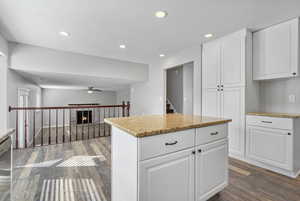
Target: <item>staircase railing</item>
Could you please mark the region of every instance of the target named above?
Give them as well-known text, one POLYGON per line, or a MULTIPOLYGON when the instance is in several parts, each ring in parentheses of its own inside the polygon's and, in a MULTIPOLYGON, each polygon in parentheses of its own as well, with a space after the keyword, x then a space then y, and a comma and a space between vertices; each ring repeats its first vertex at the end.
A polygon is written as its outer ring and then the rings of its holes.
POLYGON ((49 145, 82 140, 99 137, 110 136, 110 126, 104 122, 104 118, 121 117, 125 117, 130 115, 130 102, 125 103, 124 100, 121 105, 89 105, 50 107, 9 107, 10 114, 15 121, 14 147, 15 149, 32 147, 49 145))

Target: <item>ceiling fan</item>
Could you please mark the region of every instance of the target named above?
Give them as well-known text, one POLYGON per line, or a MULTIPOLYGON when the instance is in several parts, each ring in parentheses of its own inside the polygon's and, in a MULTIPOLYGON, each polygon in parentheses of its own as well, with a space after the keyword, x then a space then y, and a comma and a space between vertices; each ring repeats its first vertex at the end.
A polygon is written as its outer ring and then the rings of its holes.
POLYGON ((91 86, 90 88, 89 86, 87 91, 90 95, 91 94, 95 92, 102 92, 102 90, 100 89, 95 88, 91 86))

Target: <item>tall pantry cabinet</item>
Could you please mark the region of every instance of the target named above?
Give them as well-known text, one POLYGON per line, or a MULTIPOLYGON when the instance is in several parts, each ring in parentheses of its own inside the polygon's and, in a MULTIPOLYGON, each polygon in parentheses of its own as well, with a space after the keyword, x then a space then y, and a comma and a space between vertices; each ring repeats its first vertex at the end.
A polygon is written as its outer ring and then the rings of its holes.
POLYGON ((255 111, 259 108, 258 97, 259 97, 258 84, 252 81, 252 33, 245 29, 215 40, 203 44, 202 57, 202 114, 205 116, 214 116, 228 118, 234 120, 229 125, 229 152, 231 156, 242 159, 245 155, 245 114, 249 111, 255 111))

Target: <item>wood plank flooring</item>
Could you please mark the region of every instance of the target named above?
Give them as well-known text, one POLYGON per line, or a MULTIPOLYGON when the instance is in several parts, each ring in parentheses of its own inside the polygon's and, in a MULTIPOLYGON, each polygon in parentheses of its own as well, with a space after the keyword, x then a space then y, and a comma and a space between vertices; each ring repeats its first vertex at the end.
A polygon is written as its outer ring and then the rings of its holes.
MULTIPOLYGON (((102 137, 88 140, 49 146, 14 151, 15 160, 13 176, 13 195, 14 201, 78 201, 110 201, 110 137, 102 137)), ((300 178, 292 179, 248 164, 234 159, 230 159, 229 176, 230 174, 229 186, 223 191, 208 201, 300 201, 300 178)))

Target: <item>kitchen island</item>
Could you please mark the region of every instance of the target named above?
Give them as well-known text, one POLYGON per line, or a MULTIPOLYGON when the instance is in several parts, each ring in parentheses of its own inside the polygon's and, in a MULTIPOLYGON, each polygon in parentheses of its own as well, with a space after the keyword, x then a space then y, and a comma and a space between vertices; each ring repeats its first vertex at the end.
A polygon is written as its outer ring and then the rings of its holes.
POLYGON ((112 201, 204 201, 223 190, 228 185, 228 123, 232 120, 218 118, 177 114, 162 115, 139 116, 120 118, 113 118, 105 119, 105 122, 112 126, 112 193, 112 201))

